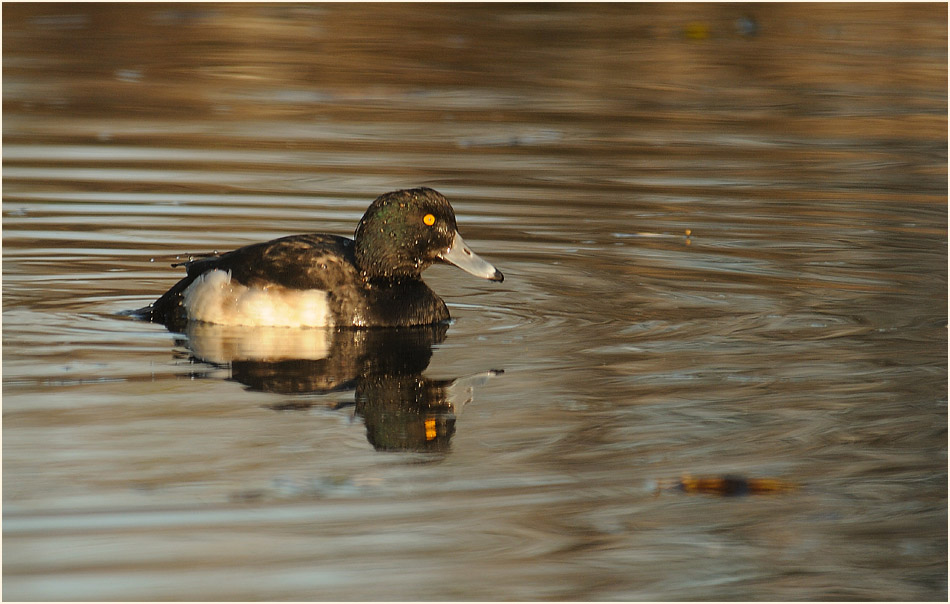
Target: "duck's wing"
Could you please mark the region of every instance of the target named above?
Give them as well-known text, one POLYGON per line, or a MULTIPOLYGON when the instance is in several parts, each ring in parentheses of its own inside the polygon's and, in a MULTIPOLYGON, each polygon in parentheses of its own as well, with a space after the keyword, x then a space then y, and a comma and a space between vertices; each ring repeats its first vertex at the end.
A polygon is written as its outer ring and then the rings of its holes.
POLYGON ((276 285, 292 289, 326 289, 336 286, 341 275, 349 279, 357 272, 352 240, 344 237, 320 234, 307 234, 286 237, 263 243, 249 245, 218 256, 201 257, 185 263, 188 278, 194 279, 210 270, 229 271, 233 279, 246 286, 276 285))
POLYGON ((183 316, 182 295, 195 279, 211 270, 227 271, 235 281, 249 287, 279 286, 291 289, 316 289, 332 291, 358 278, 358 271, 354 261, 353 240, 343 237, 320 234, 304 234, 291 236, 251 245, 223 254, 198 257, 172 266, 185 266, 187 275, 151 305, 149 316, 150 320, 168 325, 183 323, 187 318, 183 316))

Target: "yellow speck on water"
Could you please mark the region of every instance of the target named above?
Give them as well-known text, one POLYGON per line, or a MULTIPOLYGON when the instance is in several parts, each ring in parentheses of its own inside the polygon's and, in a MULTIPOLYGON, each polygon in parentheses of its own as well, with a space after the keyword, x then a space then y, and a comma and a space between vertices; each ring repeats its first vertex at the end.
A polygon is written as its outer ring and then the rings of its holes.
POLYGON ((684 32, 685 36, 690 39, 697 40, 707 39, 710 34, 710 30, 708 24, 701 22, 693 22, 686 25, 684 32))
POLYGON ((691 236, 691 229, 686 229, 685 231, 685 235, 688 237, 691 236))

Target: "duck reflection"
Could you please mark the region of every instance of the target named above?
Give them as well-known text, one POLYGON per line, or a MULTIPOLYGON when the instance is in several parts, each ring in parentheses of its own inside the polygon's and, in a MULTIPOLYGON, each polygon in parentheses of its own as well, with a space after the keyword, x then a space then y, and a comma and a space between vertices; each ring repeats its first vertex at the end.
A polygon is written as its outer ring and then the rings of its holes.
MULTIPOLYGON (((230 378, 256 391, 284 394, 326 394, 354 390, 356 401, 336 404, 336 409, 352 406, 365 423, 368 440, 378 451, 447 452, 455 430, 456 418, 464 405, 472 400, 474 389, 501 371, 495 370, 452 380, 433 380, 421 375, 430 362, 434 346, 445 340, 448 324, 388 329, 302 329, 233 327, 191 322, 186 328, 187 346, 196 360, 230 369, 230 378)), ((319 404, 301 400, 268 406, 275 411, 298 411, 319 404)))

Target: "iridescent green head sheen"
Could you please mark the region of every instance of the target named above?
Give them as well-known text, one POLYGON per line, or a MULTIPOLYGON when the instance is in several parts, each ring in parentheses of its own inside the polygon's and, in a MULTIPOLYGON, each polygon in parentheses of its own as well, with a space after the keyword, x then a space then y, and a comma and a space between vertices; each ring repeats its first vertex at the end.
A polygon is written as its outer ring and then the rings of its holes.
POLYGON ((355 232, 355 251, 357 264, 366 277, 372 279, 418 278, 422 271, 436 262, 449 262, 477 276, 498 281, 503 279, 500 272, 472 252, 458 234, 454 212, 447 200, 434 189, 418 188, 387 193, 376 199, 366 211, 355 232))

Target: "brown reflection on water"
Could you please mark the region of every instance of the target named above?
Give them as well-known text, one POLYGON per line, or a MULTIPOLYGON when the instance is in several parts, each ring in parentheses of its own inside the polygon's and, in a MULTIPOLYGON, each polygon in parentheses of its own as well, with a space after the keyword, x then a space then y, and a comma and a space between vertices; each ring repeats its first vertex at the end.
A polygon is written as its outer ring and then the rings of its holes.
POLYGON ((3 6, 3 352, 4 596, 10 599, 743 599, 946 599, 947 9, 943 4, 635 4, 551 5, 13 4, 3 6), (355 409, 336 408, 356 366, 330 354, 303 358, 330 371, 289 372, 195 352, 201 337, 178 342, 164 330, 116 314, 149 303, 181 276, 168 265, 184 257, 314 229, 349 236, 369 202, 382 192, 431 185, 453 201, 463 235, 506 274, 506 282, 489 288, 434 266, 425 278, 448 302, 456 322, 430 343, 405 392, 434 385, 434 408, 396 409, 347 390, 355 409), (773 497, 654 497, 656 484, 685 476, 770 480, 798 487, 773 497), (390 432, 449 444, 440 454, 376 451, 367 433, 405 420, 414 427, 390 432), (457 376, 475 376, 499 368, 456 424, 443 398, 457 376), (283 380, 281 393, 246 386, 283 380))
MULTIPOLYGON (((585 124, 598 134, 582 141, 588 149, 625 142, 658 143, 656 133, 669 140, 705 131, 723 136, 724 125, 735 143, 746 133, 767 134, 792 141, 820 133, 831 144, 817 153, 835 153, 834 138, 942 141, 945 72, 939 68, 941 48, 929 44, 944 34, 945 24, 934 16, 935 7, 921 4, 836 6, 719 6, 593 5, 581 11, 567 5, 496 10, 479 5, 431 5, 419 11, 396 4, 368 8, 357 5, 244 5, 181 7, 88 5, 72 13, 54 5, 45 9, 13 4, 4 12, 7 91, 5 102, 18 118, 65 115, 116 119, 176 117, 217 121, 287 119, 349 121, 374 125, 361 140, 345 140, 348 147, 398 148, 403 141, 385 135, 383 129, 431 119, 465 123, 585 124), (692 40, 687 32, 691 23, 705 23, 709 35, 692 40)), ((555 132, 520 139, 517 130, 507 139, 473 136, 470 144, 542 143, 555 132)), ((255 141, 285 144, 287 132, 254 132, 255 141)), ((440 139, 438 130, 412 129, 412 143, 440 139)), ((657 147, 665 158, 677 148, 657 147)))

